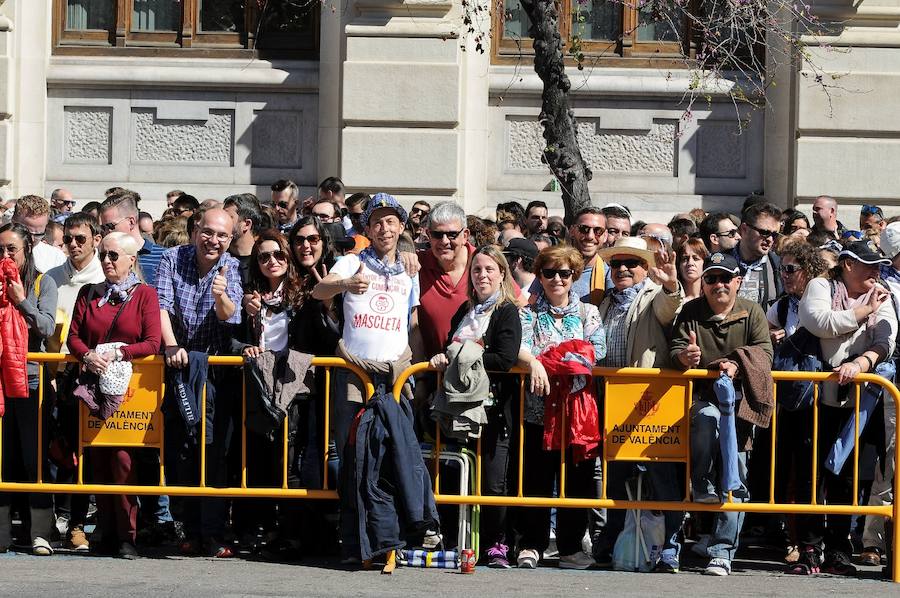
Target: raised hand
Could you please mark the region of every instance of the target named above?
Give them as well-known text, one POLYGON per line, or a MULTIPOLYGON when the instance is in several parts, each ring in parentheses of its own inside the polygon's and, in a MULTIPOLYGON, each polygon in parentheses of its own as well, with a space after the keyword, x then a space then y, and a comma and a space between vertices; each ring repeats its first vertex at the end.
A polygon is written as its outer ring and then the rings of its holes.
POLYGON ((652 281, 664 287, 671 292, 677 287, 677 278, 676 255, 674 251, 668 251, 663 245, 654 253, 655 261, 655 265, 649 269, 648 273, 652 281))
POLYGON ((252 292, 254 293, 244 295, 244 309, 248 316, 252 317, 259 313, 261 309, 262 301, 261 294, 257 291, 252 292))
POLYGON ((369 281, 364 274, 364 267, 361 262, 359 268, 355 275, 346 280, 345 284, 348 291, 354 294, 364 294, 368 289, 369 285, 369 281))
POLYGON ((215 277, 211 287, 213 296, 217 299, 221 297, 226 292, 227 286, 227 282, 226 273, 229 266, 222 266, 215 277))
POLYGON ((21 283, 11 279, 7 279, 7 286, 9 298, 13 305, 18 305, 26 299, 26 293, 24 288, 21 283))

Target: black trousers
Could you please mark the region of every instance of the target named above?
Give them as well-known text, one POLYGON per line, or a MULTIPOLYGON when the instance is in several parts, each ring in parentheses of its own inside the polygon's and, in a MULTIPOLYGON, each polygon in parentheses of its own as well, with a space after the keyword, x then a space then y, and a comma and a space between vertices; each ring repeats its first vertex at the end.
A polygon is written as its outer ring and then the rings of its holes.
MULTIPOLYGON (((508 496, 517 490, 517 434, 513 435, 513 426, 501 418, 491 418, 482 430, 482 481, 481 494, 489 496, 508 496)), ((483 550, 487 551, 494 543, 512 544, 508 515, 512 509, 504 506, 484 506, 481 511, 480 525, 481 543, 483 550)))
MULTIPOLYGON (((543 426, 525 423, 523 488, 525 496, 549 497, 553 495, 554 483, 559 476, 560 455, 558 451, 543 451, 543 426)), ((541 554, 549 545, 550 520, 550 509, 543 507, 523 507, 517 513, 517 524, 521 537, 519 545, 521 549, 535 549, 541 554)), ((559 508, 557 512, 556 538, 560 556, 565 556, 580 552, 582 548, 581 541, 587 528, 589 509, 559 508)), ((566 498, 597 498, 594 479, 595 459, 590 459, 577 463, 573 463, 571 449, 566 450, 566 498)))

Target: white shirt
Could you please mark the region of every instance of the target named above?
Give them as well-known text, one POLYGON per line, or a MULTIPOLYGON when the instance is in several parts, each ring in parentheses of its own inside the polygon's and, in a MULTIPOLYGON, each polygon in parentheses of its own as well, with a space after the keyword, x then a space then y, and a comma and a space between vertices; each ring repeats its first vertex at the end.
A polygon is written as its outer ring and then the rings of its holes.
MULTIPOLYGON (((350 353, 363 359, 377 361, 395 361, 403 352, 409 344, 409 321, 411 309, 419 304, 419 291, 418 276, 411 278, 406 272, 387 278, 364 266, 363 273, 370 281, 367 291, 361 295, 347 292, 343 294, 344 321, 343 340, 350 353)), ((342 278, 349 278, 356 274, 361 263, 358 255, 348 254, 337 261, 330 272, 342 278)))
POLYGON ((268 315, 268 310, 263 306, 264 313, 262 327, 262 337, 260 343, 260 347, 264 350, 270 350, 276 352, 282 351, 287 347, 288 341, 289 318, 286 311, 274 314, 268 315))
POLYGON ((40 242, 33 247, 33 257, 35 266, 39 272, 44 273, 55 267, 62 265, 67 261, 66 255, 59 249, 44 242, 40 242))

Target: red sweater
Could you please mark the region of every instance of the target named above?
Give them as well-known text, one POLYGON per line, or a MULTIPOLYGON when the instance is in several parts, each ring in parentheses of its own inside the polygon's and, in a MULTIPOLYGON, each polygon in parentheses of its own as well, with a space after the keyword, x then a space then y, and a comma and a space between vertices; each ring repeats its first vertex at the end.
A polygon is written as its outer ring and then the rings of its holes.
MULTIPOLYGON (((125 360, 130 360, 159 353, 161 345, 160 307, 156 290, 151 285, 141 284, 134 289, 132 298, 125 304, 113 330, 106 342, 120 342, 127 343, 121 349, 125 360)), ((80 360, 85 354, 103 342, 121 304, 106 303, 101 307, 97 307, 105 289, 105 282, 97 285, 86 285, 80 290, 74 306, 72 320, 67 342, 70 352, 80 360), (98 290, 90 293, 95 286, 98 290), (89 296, 94 298, 88 302, 89 296)))

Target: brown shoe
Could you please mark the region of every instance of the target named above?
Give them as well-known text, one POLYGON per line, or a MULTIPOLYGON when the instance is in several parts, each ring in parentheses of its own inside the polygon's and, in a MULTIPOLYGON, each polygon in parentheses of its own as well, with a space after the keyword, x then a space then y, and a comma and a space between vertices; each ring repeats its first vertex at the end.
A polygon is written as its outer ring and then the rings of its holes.
POLYGON ((75 526, 70 530, 69 535, 68 548, 78 552, 87 552, 90 548, 89 542, 82 526, 75 526))
POLYGON ((872 547, 868 547, 859 555, 859 564, 867 566, 881 566, 881 557, 879 549, 872 547))

